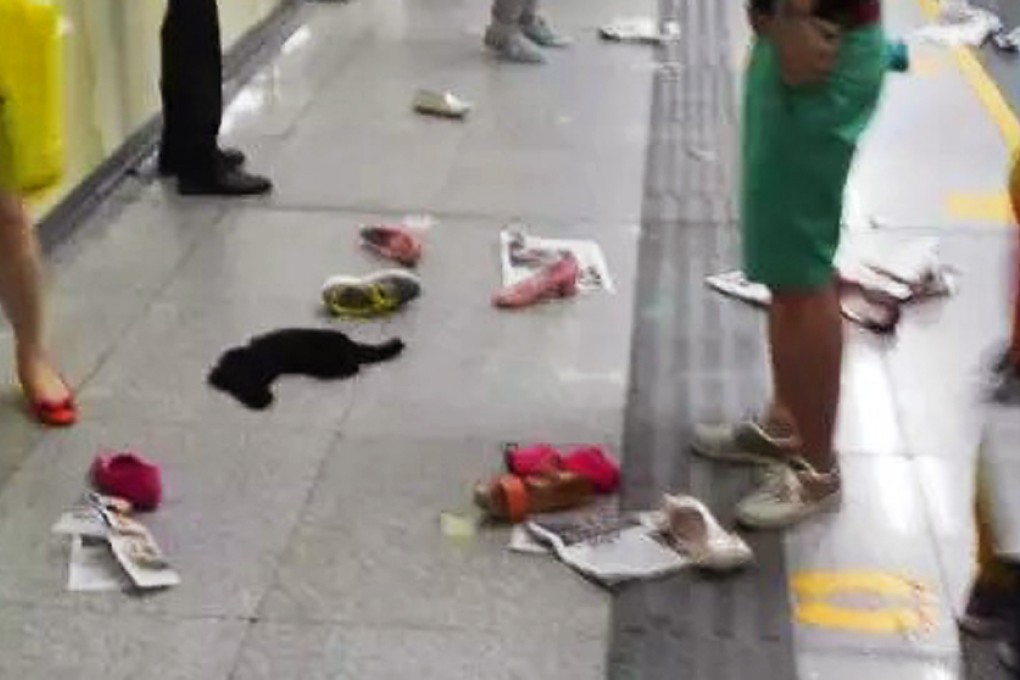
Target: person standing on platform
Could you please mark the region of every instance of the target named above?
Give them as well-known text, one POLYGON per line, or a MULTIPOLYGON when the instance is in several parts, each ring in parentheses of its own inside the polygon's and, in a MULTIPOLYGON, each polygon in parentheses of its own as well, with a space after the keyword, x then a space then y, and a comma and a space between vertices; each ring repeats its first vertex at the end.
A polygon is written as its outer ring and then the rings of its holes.
POLYGON ((270 180, 243 171, 245 157, 239 150, 220 148, 218 140, 223 110, 222 77, 222 58, 217 0, 169 0, 161 32, 163 131, 159 154, 159 174, 177 178, 179 192, 184 195, 248 196, 268 193, 273 188, 270 180))
POLYGON ((762 486, 738 504, 737 517, 745 525, 764 528, 783 528, 840 503, 842 483, 833 439, 840 398, 843 335, 834 258, 840 239, 844 192, 858 143, 876 110, 888 64, 887 45, 882 28, 880 0, 777 0, 772 3, 754 1, 749 15, 757 36, 746 75, 742 162, 741 219, 745 273, 750 280, 766 285, 773 295, 767 320, 773 379, 772 407, 761 420, 721 426, 698 426, 692 445, 693 451, 712 459, 770 464, 762 486))
POLYGON ((518 63, 540 64, 545 62, 545 57, 535 46, 550 48, 562 48, 570 45, 570 40, 556 33, 538 12, 538 0, 494 0, 492 7, 492 19, 484 38, 485 45, 491 49, 503 60, 518 63))

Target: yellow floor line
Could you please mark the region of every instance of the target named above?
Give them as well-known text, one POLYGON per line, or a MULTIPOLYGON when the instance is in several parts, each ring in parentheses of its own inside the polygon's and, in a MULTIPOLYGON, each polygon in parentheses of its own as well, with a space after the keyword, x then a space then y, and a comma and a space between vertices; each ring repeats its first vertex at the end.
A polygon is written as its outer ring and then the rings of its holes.
MULTIPOLYGON (((999 88, 969 47, 957 47, 951 51, 962 73, 977 95, 979 100, 998 128, 1011 154, 1020 147, 1020 122, 999 88)), ((929 21, 935 21, 941 12, 937 0, 917 0, 922 12, 929 21)))
POLYGON ((983 194, 952 193, 948 196, 945 203, 945 209, 952 218, 964 221, 1001 224, 1008 224, 1012 222, 1012 211, 1009 196, 1006 191, 983 194))

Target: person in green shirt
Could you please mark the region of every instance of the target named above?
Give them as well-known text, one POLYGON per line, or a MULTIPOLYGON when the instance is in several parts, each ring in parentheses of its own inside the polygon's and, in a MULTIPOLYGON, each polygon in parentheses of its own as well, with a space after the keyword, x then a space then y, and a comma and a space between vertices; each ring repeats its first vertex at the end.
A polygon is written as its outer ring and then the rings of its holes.
POLYGON ((773 402, 766 415, 759 420, 732 425, 697 427, 693 450, 711 458, 775 464, 762 487, 741 502, 736 515, 744 525, 783 528, 841 501, 841 480, 833 439, 839 403, 843 340, 837 277, 833 262, 840 238, 844 191, 858 142, 876 110, 889 61, 878 0, 779 0, 774 7, 756 1, 749 10, 756 37, 745 81, 740 209, 745 273, 750 280, 766 285, 773 295, 767 323, 773 376, 773 402))

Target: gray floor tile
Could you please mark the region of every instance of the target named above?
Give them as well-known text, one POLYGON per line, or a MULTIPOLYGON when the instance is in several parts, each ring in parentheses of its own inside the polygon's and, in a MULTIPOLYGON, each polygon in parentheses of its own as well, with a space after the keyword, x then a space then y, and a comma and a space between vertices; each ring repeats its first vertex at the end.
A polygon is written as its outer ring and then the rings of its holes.
POLYGON ((948 300, 932 302, 911 310, 902 323, 895 346, 889 360, 891 376, 895 384, 905 435, 912 454, 956 458, 975 456, 983 422, 982 383, 992 350, 1007 336, 1008 304, 1004 282, 1008 280, 1009 250, 1004 234, 979 233, 972 236, 944 236, 941 243, 942 259, 960 270, 960 290, 948 300))
POLYGON ((560 677, 581 680, 595 680, 604 677, 604 653, 602 644, 590 639, 579 639, 544 626, 539 619, 532 627, 510 630, 497 636, 476 631, 281 625, 265 623, 257 624, 245 647, 235 677, 239 680, 273 680, 284 677, 296 680, 378 680, 413 677, 423 680, 474 680, 478 678, 501 680, 560 677))
POLYGON ((786 537, 788 567, 791 578, 810 572, 882 572, 919 582, 932 594, 932 615, 931 630, 907 634, 880 635, 801 625, 797 626, 798 648, 811 651, 841 649, 867 650, 874 653, 935 654, 952 655, 958 652, 956 628, 950 605, 945 599, 945 592, 935 546, 913 461, 902 457, 845 457, 843 461, 844 499, 840 512, 821 517, 790 532, 786 537))
POLYGON ((842 388, 836 447, 841 452, 866 455, 903 455, 908 451, 900 423, 900 416, 895 389, 888 372, 888 344, 886 340, 852 327, 847 327, 842 388))
POLYGON ((0 397, 0 490, 45 434, 45 430, 27 417, 19 390, 10 389, 0 397))
POLYGON ((141 420, 86 423, 66 432, 48 436, 0 495, 0 552, 6 556, 0 568, 0 600, 70 608, 125 612, 137 611, 196 616, 251 616, 265 592, 332 437, 294 430, 244 430, 227 426, 172 426, 141 420), (182 575, 183 586, 151 597, 135 598, 120 594, 86 595, 65 593, 68 542, 48 532, 54 520, 85 490, 87 469, 97 451, 133 449, 163 465, 165 496, 161 510, 143 518, 182 575))
POLYGON ((915 461, 925 505, 934 536, 945 587, 945 596, 955 614, 960 614, 965 606, 970 582, 974 575, 976 566, 976 530, 974 513, 976 466, 976 458, 968 456, 959 458, 937 457, 920 457, 915 461))
POLYGON ((255 209, 241 209, 234 212, 204 240, 180 270, 163 296, 163 300, 202 300, 210 305, 265 301, 290 303, 296 316, 317 317, 321 307, 320 291, 325 280, 335 274, 360 275, 397 266, 372 255, 362 248, 358 230, 362 224, 393 221, 395 217, 315 211, 286 211, 255 209))
POLYGON ((63 612, 21 606, 1 606, 0 611, 0 677, 30 680, 190 680, 227 680, 245 632, 245 623, 210 619, 175 620, 123 614, 116 617, 81 612, 70 618, 63 612))
POLYGON ((86 291, 96 300, 107 294, 121 294, 128 291, 154 292, 164 284, 198 239, 211 229, 223 215, 223 208, 213 202, 153 201, 149 190, 149 200, 137 200, 113 216, 102 211, 75 233, 73 239, 58 248, 52 266, 57 291, 81 294, 86 291))
POLYGON ((468 512, 472 484, 498 471, 501 460, 498 442, 467 438, 416 440, 401 436, 381 439, 342 439, 331 454, 278 576, 277 584, 260 613, 268 621, 332 621, 357 624, 454 627, 489 633, 529 629, 600 639, 606 634, 609 596, 552 559, 511 554, 505 550, 508 530, 484 529, 467 545, 448 540, 439 530, 439 514, 444 511, 468 512))
POLYGON ((476 436, 495 439, 613 440, 620 432, 629 353, 632 287, 636 233, 626 225, 532 225, 533 233, 550 236, 595 238, 602 246, 619 289, 616 294, 599 293, 514 313, 492 309, 489 297, 499 284, 498 249, 498 223, 484 222, 473 228, 452 220, 435 228, 429 235, 429 249, 419 270, 426 289, 422 299, 387 325, 388 332, 403 337, 409 346, 404 360, 380 370, 377 380, 360 384, 358 397, 345 432, 374 435, 392 431, 394 413, 405 413, 400 430, 408 435, 476 436))
POLYGON ((908 657, 859 655, 851 653, 839 654, 819 654, 808 652, 798 655, 801 680, 856 680, 863 677, 886 678, 901 680, 955 680, 960 677, 959 661, 951 656, 937 659, 917 659, 908 657))
MULTIPOLYGON (((154 305, 149 312, 124 338, 105 366, 88 385, 81 398, 94 416, 138 416, 166 421, 198 421, 230 422, 245 426, 297 423, 335 429, 349 410, 356 381, 384 368, 374 367, 355 379, 322 382, 302 377, 284 377, 276 382, 274 406, 264 412, 249 411, 230 397, 206 385, 206 375, 224 351, 247 342, 251 337, 286 327, 340 327, 320 317, 314 296, 304 303, 239 298, 227 301, 208 294, 201 288, 181 292, 181 296, 154 305)), ((378 340, 378 328, 365 330, 342 327, 354 336, 369 341, 378 340)))

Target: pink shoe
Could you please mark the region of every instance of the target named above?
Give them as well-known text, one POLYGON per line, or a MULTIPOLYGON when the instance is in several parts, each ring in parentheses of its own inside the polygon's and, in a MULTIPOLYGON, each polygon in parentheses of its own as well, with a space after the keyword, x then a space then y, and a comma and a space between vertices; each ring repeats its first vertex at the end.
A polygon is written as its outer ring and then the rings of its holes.
POLYGON ((513 286, 501 290, 493 299, 493 305, 502 308, 522 308, 550 298, 559 297, 570 297, 576 294, 578 282, 581 272, 576 258, 571 254, 565 254, 561 260, 543 269, 533 276, 513 286))
POLYGON ((419 262, 422 252, 422 245, 419 237, 403 226, 369 225, 361 228, 360 234, 365 246, 383 257, 393 260, 405 266, 414 267, 419 262))

